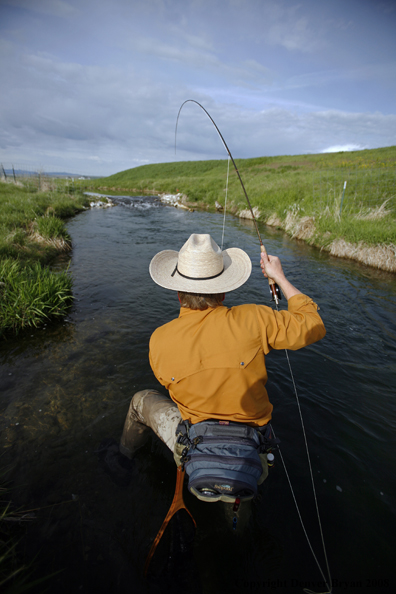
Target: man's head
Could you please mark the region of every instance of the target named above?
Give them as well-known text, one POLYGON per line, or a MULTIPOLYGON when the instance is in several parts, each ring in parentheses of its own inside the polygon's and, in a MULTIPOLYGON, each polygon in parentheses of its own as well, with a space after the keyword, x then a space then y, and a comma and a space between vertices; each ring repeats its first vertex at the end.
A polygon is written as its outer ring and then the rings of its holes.
POLYGON ((203 295, 211 295, 223 293, 234 290, 244 284, 251 274, 251 262, 249 256, 242 250, 238 248, 229 248, 222 251, 209 234, 192 234, 179 251, 167 250, 159 252, 152 260, 149 268, 150 274, 154 281, 162 287, 184 293, 193 293, 203 295))
POLYGON ((191 309, 196 310, 205 310, 209 308, 213 308, 217 307, 221 305, 225 297, 225 293, 211 294, 204 294, 181 292, 179 290, 178 294, 179 300, 182 307, 191 309))

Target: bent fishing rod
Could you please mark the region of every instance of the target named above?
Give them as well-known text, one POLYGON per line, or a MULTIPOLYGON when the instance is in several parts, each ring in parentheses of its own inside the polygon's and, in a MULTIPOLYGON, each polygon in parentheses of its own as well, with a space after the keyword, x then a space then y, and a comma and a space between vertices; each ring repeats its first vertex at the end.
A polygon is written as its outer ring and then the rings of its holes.
MULTIPOLYGON (((262 240, 258 227, 257 221, 255 216, 246 190, 240 174, 233 157, 218 127, 213 119, 206 109, 201 104, 195 100, 190 99, 183 102, 179 110, 177 117, 175 131, 175 155, 176 153, 176 143, 178 123, 180 114, 183 107, 186 103, 191 102, 196 104, 202 109, 211 121, 215 128, 231 160, 240 182, 252 217, 260 244, 261 252, 268 254, 262 240)), ((269 286, 273 301, 278 305, 281 294, 278 286, 273 279, 268 277, 269 286)))

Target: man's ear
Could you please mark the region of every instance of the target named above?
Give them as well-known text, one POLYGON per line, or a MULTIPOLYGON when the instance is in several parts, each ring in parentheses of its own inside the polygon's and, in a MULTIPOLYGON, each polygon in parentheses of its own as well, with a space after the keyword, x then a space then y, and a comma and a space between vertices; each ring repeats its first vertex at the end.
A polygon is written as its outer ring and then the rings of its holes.
POLYGON ((220 300, 224 301, 225 299, 225 293, 222 294, 222 299, 220 300))

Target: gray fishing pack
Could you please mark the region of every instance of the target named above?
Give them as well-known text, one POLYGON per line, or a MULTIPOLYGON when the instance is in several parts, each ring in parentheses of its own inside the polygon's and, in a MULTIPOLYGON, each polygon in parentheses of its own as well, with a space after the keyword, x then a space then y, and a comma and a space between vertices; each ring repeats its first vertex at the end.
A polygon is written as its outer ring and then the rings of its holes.
POLYGON ((176 431, 177 438, 176 447, 181 453, 180 462, 184 467, 188 476, 188 488, 190 492, 202 500, 212 502, 218 501, 233 502, 237 499, 241 501, 251 499, 257 495, 257 485, 263 473, 263 454, 266 465, 266 455, 279 441, 273 435, 272 428, 269 424, 261 428, 256 428, 236 422, 216 420, 209 420, 192 425, 187 420, 179 424, 176 431))

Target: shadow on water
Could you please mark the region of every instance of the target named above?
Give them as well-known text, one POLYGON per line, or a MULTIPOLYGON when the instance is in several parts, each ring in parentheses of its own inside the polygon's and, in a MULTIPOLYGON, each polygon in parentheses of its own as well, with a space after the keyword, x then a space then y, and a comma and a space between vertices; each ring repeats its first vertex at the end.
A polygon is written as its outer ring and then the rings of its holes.
MULTIPOLYGON (((176 472, 172 457, 155 435, 137 455, 131 482, 126 488, 114 484, 98 462, 97 447, 104 437, 119 438, 131 396, 144 388, 160 388, 148 364, 148 339, 155 328, 178 315, 177 296, 153 284, 147 271, 152 256, 161 249, 178 249, 192 232, 208 232, 221 244, 223 217, 215 214, 183 211, 161 205, 155 199, 118 197, 119 206, 108 210, 91 209, 71 220, 68 226, 74 245, 71 262, 76 301, 67 319, 61 324, 47 326, 1 343, 0 397, 2 462, 11 481, 11 497, 15 506, 34 510, 35 519, 27 526, 20 553, 24 562, 35 558, 35 573, 39 576, 62 570, 48 582, 50 593, 166 592, 182 590, 194 592, 301 592, 303 587, 324 592, 321 576, 306 543, 279 457, 245 519, 234 532, 229 512, 222 503, 206 504, 185 493, 185 502, 198 523, 192 552, 188 540, 188 526, 171 526, 154 560, 150 579, 144 580, 142 572, 146 556, 172 501, 176 472)), ((291 281, 317 301, 328 332, 324 341, 290 355, 303 410, 323 526, 335 588, 376 593, 392 592, 396 522, 394 485, 396 409, 394 397, 396 381, 396 286, 395 277, 336 259, 286 237, 283 233, 265 227, 261 229, 268 251, 280 256, 291 281)), ((322 567, 324 563, 298 413, 284 352, 272 352, 267 359, 270 398, 274 405, 274 423, 305 524, 322 567)), ((253 273, 246 285, 226 297, 228 306, 254 301, 268 304, 268 290, 260 273, 257 240, 251 223, 227 216, 224 248, 238 245, 252 257, 253 273)))

